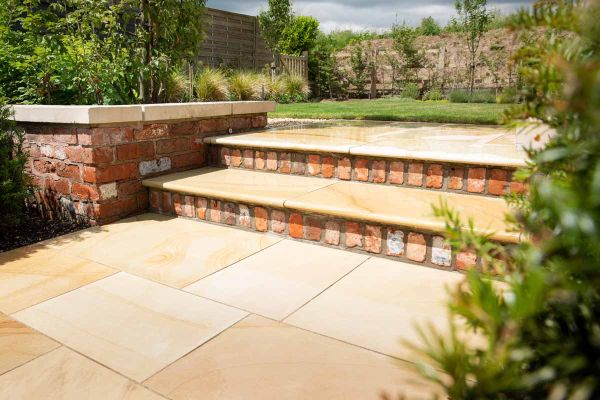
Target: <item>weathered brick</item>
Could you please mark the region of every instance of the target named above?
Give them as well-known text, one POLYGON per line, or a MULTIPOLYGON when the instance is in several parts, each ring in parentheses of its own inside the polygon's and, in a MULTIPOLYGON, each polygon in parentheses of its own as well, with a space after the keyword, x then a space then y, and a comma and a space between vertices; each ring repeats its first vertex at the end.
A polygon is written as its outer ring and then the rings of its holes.
POLYGON ((291 237, 300 239, 303 238, 303 219, 301 214, 291 213, 289 219, 288 228, 289 226, 289 234, 291 237))
POLYGON ((335 159, 332 157, 323 157, 321 162, 322 176, 325 178, 330 178, 334 177, 335 173, 335 159))
MULTIPOLYGON (((84 152, 83 148, 80 146, 68 146, 65 150, 66 156, 67 158, 70 162, 79 163, 83 162, 84 152)), ((30 153, 32 157, 36 157, 35 155, 31 154, 31 150, 30 153)))
POLYGON ((208 201, 206 198, 200 197, 196 197, 195 200, 195 208, 196 216, 198 219, 205 220, 206 218, 206 214, 208 206, 208 201))
POLYGON ((142 129, 134 129, 134 138, 137 140, 156 139, 165 137, 169 136, 169 124, 160 123, 158 124, 154 124, 144 125, 142 129))
POLYGON ((422 186, 423 182, 423 175, 424 165, 421 163, 409 163, 408 170, 408 177, 407 181, 409 185, 414 186, 422 186))
POLYGON ((218 133, 228 131, 229 125, 227 118, 213 118, 211 119, 202 120, 200 128, 201 133, 218 133))
POLYGON ((265 208, 261 207, 254 207, 254 213, 255 229, 258 231, 262 232, 266 232, 268 229, 268 212, 265 208))
POLYGON ((252 128, 264 128, 267 124, 267 116, 265 115, 256 115, 258 116, 253 116, 251 120, 252 128))
POLYGON ((406 255, 408 259, 419 262, 424 262, 426 258, 426 254, 427 248, 425 237, 423 234, 416 233, 411 231, 408 236, 406 250, 406 255))
POLYGON ((170 170, 173 167, 171 158, 167 157, 162 157, 159 159, 155 159, 144 161, 139 162, 138 167, 139 172, 141 176, 145 176, 150 174, 154 174, 170 170))
POLYGON ((366 159, 359 158, 354 160, 354 179, 360 181, 368 181, 369 177, 369 170, 368 165, 369 161, 366 159))
POLYGON ((165 213, 172 213, 173 209, 172 202, 172 196, 170 192, 162 192, 161 211, 165 213))
POLYGON ((262 151, 256 151, 255 154, 255 168, 258 170, 264 170, 266 165, 266 153, 262 151))
POLYGON ((304 154, 293 153, 292 156, 292 163, 291 170, 292 174, 303 175, 306 173, 306 158, 304 154))
POLYGON ((434 236, 432 239, 432 243, 431 262, 437 265, 449 267, 451 264, 451 249, 450 245, 446 242, 444 238, 440 236, 434 236))
POLYGON ((318 155, 310 154, 312 155, 308 155, 308 173, 313 176, 318 175, 321 173, 321 157, 318 155))
POLYGON ((468 249, 466 249, 459 252, 456 256, 456 267, 459 269, 464 270, 472 268, 476 266, 477 260, 477 256, 475 252, 468 249))
POLYGON ((510 184, 510 192, 516 194, 522 194, 526 193, 528 189, 526 183, 520 182, 513 179, 510 184))
POLYGON ((235 167, 239 167, 241 164, 242 163, 241 152, 239 149, 232 149, 231 152, 231 166, 235 167))
POLYGON ((95 165, 106 164, 113 162, 114 158, 114 149, 111 145, 106 147, 84 148, 82 156, 84 163, 89 164, 95 165))
POLYGON ((438 189, 442 188, 443 184, 443 166, 439 164, 432 164, 428 166, 427 172, 426 183, 426 187, 431 188, 438 189))
POLYGON ((223 221, 225 224, 234 225, 236 224, 236 219, 235 204, 231 203, 224 203, 223 217, 223 221))
POLYGON ((183 121, 185 122, 174 123, 170 124, 169 129, 169 134, 173 136, 195 135, 200 132, 200 128, 201 122, 199 121, 183 121))
POLYGON ((378 254, 381 253, 382 245, 382 230, 380 226, 373 226, 367 224, 365 227, 365 233, 364 238, 365 242, 364 245, 365 249, 369 252, 378 254))
POLYGON ((76 182, 81 181, 81 170, 80 166, 76 165, 72 165, 60 163, 56 170, 57 176, 64 177, 76 182))
POLYGON ((307 217, 305 221, 305 227, 306 225, 305 234, 305 238, 309 240, 316 241, 320 241, 321 237, 321 221, 315 218, 307 217))
POLYGON ((176 143, 177 139, 175 138, 169 138, 167 139, 157 140, 156 143, 156 154, 160 155, 163 154, 170 154, 176 152, 176 143))
POLYGON ((285 216, 285 212, 281 210, 272 210, 271 213, 271 230, 274 232, 282 234, 285 233, 286 227, 285 216))
POLYGON ((151 210, 156 211, 160 210, 160 194, 159 192, 154 190, 150 190, 149 197, 150 195, 150 204, 151 210))
POLYGON ((59 193, 67 195, 71 194, 70 193, 70 183, 68 179, 64 178, 56 179, 48 178, 45 183, 45 187, 50 190, 59 193))
POLYGON ((132 141, 134 137, 133 129, 128 127, 99 127, 95 128, 77 128, 77 135, 79 145, 94 146, 101 146, 118 144, 132 141))
MULTIPOLYGON (((120 199, 107 203, 99 204, 98 216, 101 220, 110 217, 123 217, 132 213, 138 210, 138 203, 136 197, 130 197, 132 198, 120 199)), ((108 221, 104 221, 105 224, 108 221)))
POLYGON ((267 152, 267 156, 266 165, 267 169, 271 171, 276 171, 278 167, 277 153, 275 152, 267 152))
POLYGON ((191 196, 185 195, 187 196, 181 196, 182 198, 181 210, 181 214, 177 214, 183 216, 190 218, 194 218, 194 198, 191 196))
POLYGON ((250 129, 252 126, 252 118, 250 117, 231 117, 227 119, 229 120, 229 126, 232 130, 236 131, 240 131, 250 129))
POLYGON ((386 180, 386 161, 384 160, 376 160, 372 162, 371 173, 371 177, 373 182, 376 183, 384 183, 386 180))
POLYGON ((253 169, 254 165, 254 151, 250 149, 244 149, 243 152, 242 166, 245 168, 249 169, 253 169))
POLYGON ((77 140, 76 129, 74 128, 56 128, 53 133, 52 138, 53 142, 59 143, 70 144, 76 144, 77 140))
POLYGON ((242 226, 249 228, 252 228, 252 221, 249 207, 245 205, 239 205, 238 208, 238 213, 239 225, 242 226))
POLYGON ((360 223, 354 222, 345 222, 345 237, 346 247, 351 248, 358 247, 362 247, 362 229, 360 223))
POLYGON ((324 243, 332 245, 339 245, 340 241, 340 223, 333 221, 327 221, 325 224, 325 234, 324 243))
POLYGON ((210 202, 210 221, 219 223, 220 221, 221 223, 221 214, 222 216, 221 207, 221 202, 217 200, 212 199, 208 202, 210 202))
POLYGON ((231 165, 231 161, 230 150, 229 148, 224 147, 220 149, 220 165, 225 166, 229 167, 231 165))
POLYGON ((135 160, 150 159, 154 157, 154 143, 150 141, 146 141, 144 142, 129 143, 116 146, 117 159, 121 161, 131 160, 135 160))
POLYGON ((129 181, 119 182, 117 189, 120 196, 128 196, 146 191, 140 180, 136 179, 129 181))
POLYGON ((85 182, 94 183, 103 183, 127 179, 133 178, 137 176, 137 165, 134 163, 127 163, 125 164, 113 165, 105 167, 95 167, 85 166, 83 176, 85 182))
POLYGON ((448 185, 448 189, 457 190, 462 190, 463 188, 464 168, 460 167, 451 167, 449 173, 448 185))
POLYGON ((200 152, 192 152, 183 154, 175 155, 171 157, 173 169, 174 168, 199 167, 205 165, 204 153, 200 152))
POLYGON ((338 160, 338 166, 337 170, 338 178, 344 180, 350 180, 352 176, 351 161, 349 158, 345 157, 338 160))
POLYGON ((393 184, 397 184, 400 185, 404 183, 404 163, 399 161, 391 161, 390 164, 389 182, 393 184))
POLYGON ((100 197, 97 187, 93 185, 89 185, 77 183, 72 183, 71 191, 71 195, 76 198, 82 200, 88 200, 97 201, 100 197))
POLYGON ((485 189, 485 182, 486 168, 468 168, 467 187, 467 191, 474 193, 483 193, 485 189))
POLYGON ((491 169, 488 181, 488 193, 499 196, 505 194, 508 186, 508 171, 500 169, 491 169))
POLYGON ((405 254, 404 231, 393 228, 388 228, 387 231, 386 248, 387 246, 386 254, 391 256, 395 256, 399 257, 405 254))
POLYGON ((280 153, 279 158, 279 172, 289 174, 291 171, 291 154, 289 153, 280 153))

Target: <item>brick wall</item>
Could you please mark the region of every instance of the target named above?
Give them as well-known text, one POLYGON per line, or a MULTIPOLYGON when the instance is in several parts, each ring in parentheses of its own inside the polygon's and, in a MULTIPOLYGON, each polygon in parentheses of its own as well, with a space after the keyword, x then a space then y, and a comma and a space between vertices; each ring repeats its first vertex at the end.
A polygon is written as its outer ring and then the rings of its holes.
POLYGON ((153 176, 199 167, 206 165, 206 149, 201 139, 210 134, 264 127, 267 122, 266 113, 257 114, 192 120, 177 122, 155 123, 120 126, 86 126, 69 124, 23 123, 30 157, 28 168, 36 188, 36 198, 47 217, 52 218, 67 216, 87 219, 93 224, 104 224, 146 210, 148 206, 148 192, 141 184, 141 180, 153 176))

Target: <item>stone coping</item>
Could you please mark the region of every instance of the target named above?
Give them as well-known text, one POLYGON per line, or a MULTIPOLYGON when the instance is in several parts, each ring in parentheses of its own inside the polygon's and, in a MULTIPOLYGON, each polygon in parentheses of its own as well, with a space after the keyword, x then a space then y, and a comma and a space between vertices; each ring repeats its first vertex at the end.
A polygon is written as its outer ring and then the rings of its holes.
POLYGON ((240 102, 211 102, 121 105, 12 105, 16 122, 64 124, 91 125, 129 123, 144 123, 162 121, 194 119, 238 115, 265 113, 275 111, 276 102, 268 101, 244 101, 240 102))

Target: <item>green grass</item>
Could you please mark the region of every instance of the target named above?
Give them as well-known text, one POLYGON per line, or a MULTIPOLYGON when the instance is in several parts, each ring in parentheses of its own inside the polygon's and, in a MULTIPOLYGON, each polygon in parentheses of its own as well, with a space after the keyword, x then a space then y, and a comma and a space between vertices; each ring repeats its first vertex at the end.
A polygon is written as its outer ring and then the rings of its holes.
POLYGON ((338 102, 279 104, 276 111, 268 116, 275 118, 300 118, 378 120, 389 121, 407 121, 453 123, 486 124, 497 124, 501 122, 503 113, 510 105, 498 104, 450 103, 446 101, 421 101, 409 99, 393 98, 388 99, 366 100, 353 100, 338 102))

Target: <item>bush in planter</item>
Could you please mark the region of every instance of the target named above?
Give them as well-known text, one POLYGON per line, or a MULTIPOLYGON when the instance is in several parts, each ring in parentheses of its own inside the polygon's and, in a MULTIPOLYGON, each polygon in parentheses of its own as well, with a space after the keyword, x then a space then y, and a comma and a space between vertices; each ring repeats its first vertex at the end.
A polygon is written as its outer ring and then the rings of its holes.
POLYGON ((190 93, 189 89, 190 83, 186 75, 179 70, 175 69, 165 78, 165 84, 163 96, 163 100, 168 103, 173 103, 189 101, 190 99, 190 93))
POLYGON ((436 101, 444 100, 444 95, 440 88, 435 87, 431 89, 423 96, 423 100, 427 100, 436 101))
POLYGON ((221 70, 209 67, 205 67, 194 79, 194 90, 196 98, 200 101, 225 101, 229 99, 229 84, 225 75, 221 70))
POLYGON ((16 128, 14 121, 11 120, 12 114, 11 110, 0 102, 0 217, 0 227, 3 229, 18 222, 22 216, 25 205, 25 201, 29 193, 28 177, 24 171, 25 165, 27 161, 27 155, 23 149, 24 137, 24 133, 16 128))
POLYGON ((259 77, 256 73, 243 71, 239 71, 232 74, 229 79, 229 96, 231 100, 243 101, 248 100, 254 100, 259 98, 260 86, 259 77))
POLYGON ((418 85, 415 83, 407 83, 403 88, 401 92, 400 97, 405 98, 418 99, 419 97, 420 91, 418 85))

